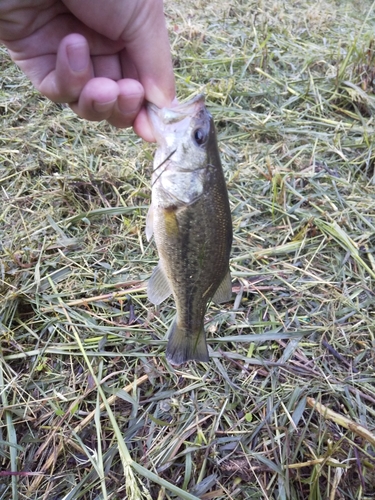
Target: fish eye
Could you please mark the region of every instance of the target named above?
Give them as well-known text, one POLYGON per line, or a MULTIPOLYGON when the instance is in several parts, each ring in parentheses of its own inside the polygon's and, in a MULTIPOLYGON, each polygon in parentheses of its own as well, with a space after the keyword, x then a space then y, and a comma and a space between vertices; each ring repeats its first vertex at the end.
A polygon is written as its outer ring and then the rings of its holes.
POLYGON ((206 142, 207 138, 207 133, 201 128, 197 128, 193 133, 193 137, 195 141, 195 143, 199 146, 201 146, 206 142))

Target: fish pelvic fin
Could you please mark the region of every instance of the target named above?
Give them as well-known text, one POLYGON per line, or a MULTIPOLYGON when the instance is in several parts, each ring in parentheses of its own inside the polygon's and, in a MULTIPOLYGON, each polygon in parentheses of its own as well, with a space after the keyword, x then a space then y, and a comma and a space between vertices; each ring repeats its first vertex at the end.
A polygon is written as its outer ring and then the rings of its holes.
POLYGON ((145 229, 147 241, 151 241, 150 240, 153 234, 153 216, 154 214, 153 209, 153 205, 151 204, 147 213, 146 220, 146 229, 145 229))
POLYGON ((168 342, 166 352, 166 356, 171 365, 178 366, 189 360, 194 360, 204 362, 208 362, 209 358, 203 323, 198 331, 190 334, 187 334, 185 329, 180 328, 175 317, 170 327, 168 333, 168 342))

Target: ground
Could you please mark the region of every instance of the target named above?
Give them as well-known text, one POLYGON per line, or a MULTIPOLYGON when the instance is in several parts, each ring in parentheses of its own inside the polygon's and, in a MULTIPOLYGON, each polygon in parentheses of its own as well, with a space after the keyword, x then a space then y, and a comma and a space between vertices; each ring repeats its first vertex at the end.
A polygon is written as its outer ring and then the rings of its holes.
POLYGON ((173 299, 155 308, 147 300, 146 283, 158 259, 154 244, 145 240, 145 219, 150 199, 153 146, 144 143, 131 132, 78 119, 66 106, 54 104, 38 94, 1 47, 0 138, 0 180, 2 209, 0 220, 0 499, 257 499, 330 500, 373 499, 375 495, 375 307, 374 303, 375 249, 375 6, 366 0, 351 1, 167 0, 165 5, 180 100, 204 92, 215 121, 232 210, 234 237, 231 262, 233 301, 220 306, 211 305, 205 318, 211 356, 209 364, 192 363, 175 370, 165 361, 165 335, 174 314, 173 299))

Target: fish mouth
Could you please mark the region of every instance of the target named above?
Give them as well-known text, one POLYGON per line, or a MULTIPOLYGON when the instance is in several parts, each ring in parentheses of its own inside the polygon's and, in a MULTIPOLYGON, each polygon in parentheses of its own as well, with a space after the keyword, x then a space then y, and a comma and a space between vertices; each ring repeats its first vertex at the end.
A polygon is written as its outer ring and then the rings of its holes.
POLYGON ((149 103, 147 105, 147 110, 151 118, 156 115, 160 121, 166 125, 179 122, 188 117, 192 117, 198 114, 205 106, 205 96, 202 94, 198 94, 188 101, 180 104, 172 108, 158 108, 155 104, 149 103))

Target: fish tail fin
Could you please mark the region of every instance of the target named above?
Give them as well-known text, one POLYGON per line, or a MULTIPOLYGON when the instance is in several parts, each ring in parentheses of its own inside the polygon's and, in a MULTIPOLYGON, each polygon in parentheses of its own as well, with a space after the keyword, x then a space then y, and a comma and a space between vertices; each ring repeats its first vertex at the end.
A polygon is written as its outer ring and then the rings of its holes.
POLYGON ((187 334, 185 329, 180 328, 176 317, 170 326, 168 334, 168 343, 166 351, 167 360, 173 365, 178 366, 189 360, 194 360, 203 362, 207 362, 209 358, 203 323, 202 324, 200 329, 196 332, 187 334))

